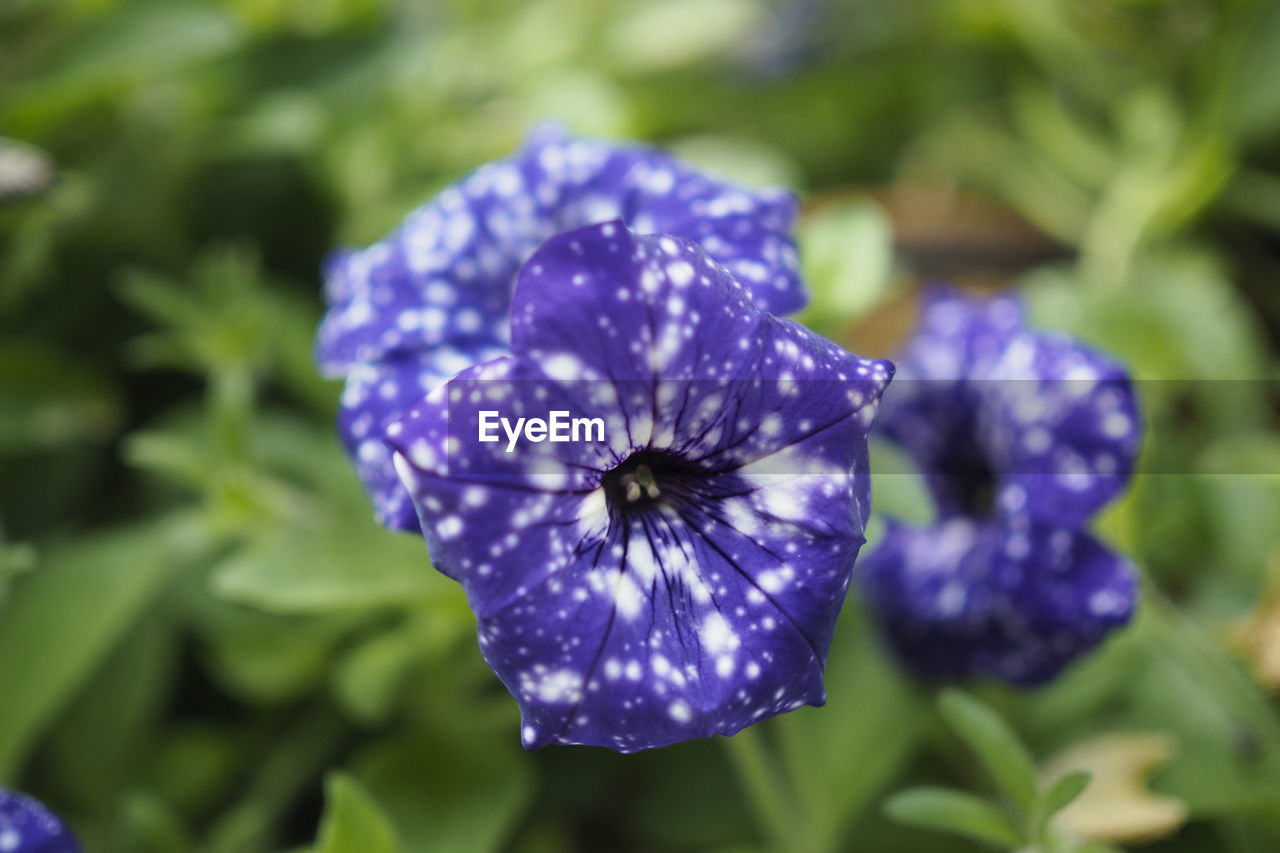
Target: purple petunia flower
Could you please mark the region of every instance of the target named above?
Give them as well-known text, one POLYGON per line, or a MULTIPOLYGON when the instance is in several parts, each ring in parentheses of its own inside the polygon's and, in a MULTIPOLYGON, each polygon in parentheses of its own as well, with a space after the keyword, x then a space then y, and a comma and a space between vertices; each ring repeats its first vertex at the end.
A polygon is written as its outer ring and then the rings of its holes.
POLYGON ((893 366, 856 357, 798 325, 758 310, 749 289, 692 241, 665 235, 638 236, 618 221, 559 234, 538 250, 521 271, 512 306, 512 354, 460 372, 387 430, 396 466, 414 501, 435 567, 461 583, 478 618, 482 654, 522 707, 524 745, 594 744, 629 752, 716 733, 731 734, 764 717, 824 700, 822 673, 830 638, 862 542, 869 497, 866 434, 893 366), (507 436, 488 444, 477 440, 486 420, 544 417, 557 410, 603 421, 597 440, 555 442, 529 436, 510 451, 507 436))
POLYGON ((893 649, 922 677, 939 680, 990 678, 1017 684, 1042 684, 1130 618, 1138 593, 1132 566, 1082 530, 1092 515, 1122 490, 1133 469, 1142 430, 1136 400, 1127 373, 1114 362, 1067 337, 1026 329, 1018 301, 1009 294, 982 301, 941 287, 927 294, 918 332, 905 349, 894 391, 885 401, 880 427, 884 435, 905 449, 923 472, 939 512, 935 525, 923 528, 891 521, 882 542, 864 561, 859 580, 893 649))
POLYGON ((330 261, 325 274, 329 308, 318 335, 317 358, 326 375, 346 378, 338 429, 385 526, 416 530, 411 505, 392 468, 381 438, 382 426, 458 370, 508 351, 508 311, 517 270, 544 240, 566 230, 619 218, 641 233, 666 233, 698 241, 709 255, 749 286, 756 306, 778 314, 792 313, 806 304, 790 228, 796 206, 792 195, 780 190, 746 191, 704 175, 656 148, 577 140, 550 126, 535 131, 522 151, 506 161, 486 165, 409 215, 395 233, 365 249, 341 253, 330 261))
POLYGON ((80 846, 71 832, 55 816, 36 801, 19 793, 0 789, 0 853, 80 853, 80 846))

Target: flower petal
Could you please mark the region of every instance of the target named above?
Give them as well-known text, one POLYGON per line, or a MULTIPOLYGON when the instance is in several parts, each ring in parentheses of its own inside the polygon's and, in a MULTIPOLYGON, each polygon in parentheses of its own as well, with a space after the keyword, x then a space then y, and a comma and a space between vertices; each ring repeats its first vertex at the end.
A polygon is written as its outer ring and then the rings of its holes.
POLYGON ((409 496, 395 471, 391 454, 384 441, 385 427, 459 370, 473 363, 500 355, 501 349, 480 347, 467 351, 442 347, 428 356, 410 355, 356 367, 349 376, 341 397, 337 426, 339 435, 374 506, 378 522, 390 529, 418 532, 418 521, 409 496))
POLYGON ((1014 338, 977 388, 979 429, 987 458, 1000 477, 996 500, 1003 512, 1025 513, 1042 522, 1072 527, 1082 525, 1100 508, 1121 493, 1133 471, 1142 431, 1138 402, 1127 373, 1120 365, 1065 336, 1026 332, 1014 338))
POLYGON ((781 314, 797 310, 806 303, 790 231, 796 205, 790 195, 777 190, 745 191, 701 174, 658 149, 573 139, 552 127, 535 132, 523 150, 508 160, 484 166, 411 214, 394 234, 368 248, 338 254, 326 269, 326 293, 330 308, 318 335, 317 355, 322 368, 332 376, 343 376, 358 363, 427 350, 445 341, 457 345, 505 340, 510 289, 517 270, 542 241, 560 231, 622 217, 642 231, 663 232, 705 241, 708 253, 741 274, 762 306, 781 314))
POLYGON ((1005 524, 957 517, 925 529, 891 522, 883 540, 863 559, 858 579, 893 650, 922 678, 944 681, 986 678, 1022 685, 1037 685, 1053 679, 1068 663, 1092 650, 1108 633, 1126 623, 1136 603, 1137 587, 1132 566, 1086 533, 1029 524, 1024 519, 1005 524))
POLYGON ((81 848, 73 835, 60 820, 34 799, 16 792, 0 789, 0 851, 7 853, 80 853, 81 848))
POLYGON ((524 714, 523 740, 530 748, 552 743, 591 743, 629 752, 714 733, 730 734, 755 721, 806 704, 822 704, 822 666, 861 540, 868 477, 865 448, 856 446, 866 431, 857 418, 799 441, 802 454, 814 448, 818 458, 837 455, 826 443, 842 444, 847 468, 785 474, 776 469, 697 470, 679 484, 690 498, 649 513, 629 517, 613 504, 603 477, 617 464, 610 446, 538 443, 515 453, 482 453, 464 443, 482 407, 495 406, 512 419, 560 405, 553 380, 538 381, 535 368, 506 357, 466 371, 435 392, 389 430, 400 473, 415 499, 434 565, 462 583, 479 620, 481 648, 488 662, 519 702, 524 714))
POLYGON ((821 674, 834 623, 849 584, 868 509, 867 430, 892 366, 855 357, 794 324, 759 312, 745 287, 689 241, 662 235, 640 238, 617 221, 576 230, 550 239, 526 264, 513 300, 513 355, 462 372, 387 429, 397 468, 414 499, 434 564, 462 583, 479 620, 481 646, 487 660, 522 706, 525 744, 590 743, 630 751, 716 733, 730 734, 764 717, 823 700, 821 674), (592 442, 481 443, 478 430, 487 411, 507 418, 542 417, 555 410, 604 420, 604 441, 592 442), (630 466, 644 467, 651 479, 618 486, 630 466))
MULTIPOLYGON (((840 428, 846 419, 856 416, 858 429, 866 431, 894 368, 888 362, 861 359, 794 323, 755 310, 749 290, 690 241, 668 235, 638 236, 617 221, 558 235, 547 242, 522 270, 512 309, 512 338, 515 351, 541 365, 548 376, 575 386, 584 408, 623 428, 615 432, 618 461, 640 447, 659 445, 714 466, 745 465, 787 449, 810 434, 840 428)), ((781 472, 797 473, 793 458, 778 459, 781 472)), ((848 456, 825 458, 827 465, 847 468, 848 456)))
POLYGON ((993 511, 1030 515, 1046 524, 1077 527, 1122 491, 1133 469, 1142 430, 1136 398, 1124 367, 1066 336, 1025 330, 1016 298, 1007 294, 982 301, 947 290, 934 290, 925 300, 919 333, 908 343, 893 391, 885 401, 879 427, 887 437, 904 447, 924 473, 942 517, 956 514, 987 515, 993 511), (974 506, 989 501, 987 485, 994 494, 995 506, 974 506))
POLYGON ((1021 329, 1022 313, 1018 300, 1009 294, 983 300, 944 286, 934 286, 924 293, 918 330, 903 350, 892 392, 886 396, 877 423, 881 433, 905 449, 922 471, 942 515, 968 512, 973 480, 991 476, 986 450, 976 431, 973 381, 982 379, 1021 329))

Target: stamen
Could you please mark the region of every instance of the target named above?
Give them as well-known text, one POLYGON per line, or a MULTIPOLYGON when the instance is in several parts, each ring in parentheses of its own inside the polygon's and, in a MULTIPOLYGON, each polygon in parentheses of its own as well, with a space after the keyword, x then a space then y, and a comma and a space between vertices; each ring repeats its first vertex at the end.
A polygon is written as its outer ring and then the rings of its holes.
POLYGON ((689 479, 699 477, 701 473, 696 465, 668 452, 648 450, 641 450, 606 473, 602 485, 613 509, 629 512, 641 511, 657 503, 675 500, 687 489, 689 479))

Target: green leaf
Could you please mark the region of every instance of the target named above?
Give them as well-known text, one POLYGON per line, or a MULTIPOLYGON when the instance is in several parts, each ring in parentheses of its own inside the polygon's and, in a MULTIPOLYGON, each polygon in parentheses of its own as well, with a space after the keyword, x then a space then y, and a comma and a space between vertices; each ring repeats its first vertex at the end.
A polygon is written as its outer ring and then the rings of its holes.
POLYGON ((342 773, 333 773, 326 780, 327 804, 314 853, 397 853, 400 849, 395 833, 388 819, 373 799, 358 782, 342 773))
POLYGON ((217 567, 211 579, 212 590, 223 599, 277 613, 295 614, 366 608, 408 602, 440 588, 443 581, 431 567, 421 538, 388 531, 377 526, 368 515, 338 520, 325 516, 268 535, 241 550, 217 567))
POLYGON ((49 730, 41 751, 41 765, 69 791, 75 793, 75 801, 101 815, 113 815, 121 808, 120 793, 136 781, 164 710, 172 699, 173 675, 181 645, 167 612, 157 618, 141 619, 78 693, 77 699, 49 730))
POLYGON ((893 260, 891 231, 888 219, 878 205, 866 198, 857 197, 833 202, 805 217, 799 227, 799 240, 805 275, 811 289, 811 301, 801 320, 822 333, 835 334, 861 315, 881 297, 889 283, 893 260))
POLYGON ((192 840, 181 818, 166 799, 157 793, 149 791, 134 791, 125 795, 116 815, 111 848, 142 851, 146 853, 187 853, 193 849, 192 840))
POLYGON ((1075 800, 1087 787, 1092 779, 1091 774, 1085 771, 1076 771, 1064 775, 1055 780, 1044 792, 1041 796, 1040 813, 1047 819, 1063 809, 1075 800))
POLYGON ((268 704, 275 704, 301 697, 323 681, 336 646, 356 623, 356 615, 342 614, 308 616, 274 614, 228 604, 216 599, 206 597, 193 603, 192 617, 205 649, 209 666, 225 690, 247 701, 268 704))
POLYGON ((754 187, 797 187, 803 178, 801 172, 793 161, 781 150, 752 137, 714 134, 702 134, 674 140, 666 147, 682 159, 743 186, 754 187))
POLYGON ((65 705, 102 662, 168 581, 175 552, 176 525, 172 522, 146 523, 104 534, 84 537, 72 545, 48 549, 40 566, 14 586, 8 601, 0 611, 0 713, 0 782, 10 779, 43 728, 65 705))
POLYGON ((632 6, 629 13, 617 16, 605 34, 608 55, 620 66, 628 70, 647 71, 671 69, 720 57, 744 41, 749 34, 762 24, 762 9, 746 0, 657 0, 632 6))
POLYGON ((902 792, 890 798, 885 807, 887 814, 896 821, 911 826, 956 834, 1009 849, 1016 849, 1022 846, 1023 838, 1008 817, 991 803, 964 792, 938 788, 920 788, 902 792))
POLYGON ((458 640, 474 632, 474 620, 464 603, 442 600, 399 625, 363 640, 348 650, 336 661, 332 671, 332 684, 335 697, 346 712, 358 720, 367 723, 378 723, 390 714, 401 692, 404 680, 414 667, 430 656, 443 654, 458 640))
POLYGON ((100 15, 62 43, 40 69, 45 79, 56 79, 61 86, 83 84, 89 85, 133 73, 156 74, 211 58, 232 48, 241 36, 233 20, 219 8, 191 2, 125 3, 111 14, 100 15))
POLYGON ((1092 778, 1092 774, 1086 771, 1072 771, 1057 777, 1038 797, 1031 826, 1031 837, 1046 849, 1054 849, 1049 839, 1052 818, 1078 798, 1088 786, 1092 778))
POLYGON ((1015 734, 996 713, 979 701, 959 691, 949 690, 943 693, 939 701, 939 709, 948 724, 980 758, 1006 798, 1023 815, 1030 815, 1037 793, 1037 775, 1033 761, 1015 734))
POLYGON ((36 552, 33 547, 24 543, 9 543, 0 538, 0 604, 4 603, 10 585, 16 577, 31 570, 36 565, 36 552))
POLYGON ((1229 90, 1231 118, 1236 130, 1250 142, 1262 142, 1273 137, 1280 124, 1280 92, 1274 84, 1280 72, 1280 8, 1271 3, 1252 4, 1257 8, 1257 18, 1250 22, 1244 44, 1241 46, 1235 75, 1225 87, 1229 90))
POLYGON ((468 729, 449 733, 440 732, 382 741, 357 761, 357 774, 387 812, 407 850, 429 850, 433 853, 487 853, 501 848, 532 791, 528 760, 515 745, 515 731, 503 731, 504 743, 496 731, 468 729))
POLYGON ((819 846, 831 847, 845 829, 859 819, 911 757, 922 735, 924 710, 911 686, 883 655, 863 610, 851 599, 834 637, 826 671, 827 709, 800 709, 766 724, 777 733, 781 754, 803 812, 808 831, 819 839, 819 846), (866 701, 869 695, 878 697, 876 701, 866 701))

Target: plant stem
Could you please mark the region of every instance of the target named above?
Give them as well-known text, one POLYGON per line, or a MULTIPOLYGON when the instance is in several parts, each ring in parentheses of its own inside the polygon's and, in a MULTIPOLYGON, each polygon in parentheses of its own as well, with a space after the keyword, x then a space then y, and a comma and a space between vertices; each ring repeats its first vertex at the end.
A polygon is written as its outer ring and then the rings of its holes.
POLYGON ((772 848, 779 851, 795 850, 797 839, 793 822, 794 810, 789 800, 786 785, 781 783, 781 774, 769 755, 758 727, 749 727, 724 740, 727 752, 735 768, 740 785, 752 805, 754 813, 772 848))

